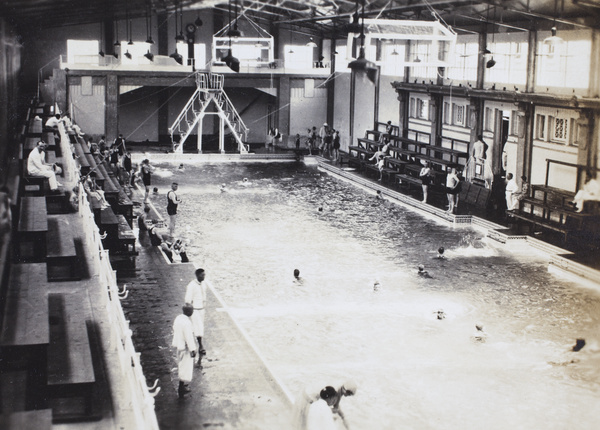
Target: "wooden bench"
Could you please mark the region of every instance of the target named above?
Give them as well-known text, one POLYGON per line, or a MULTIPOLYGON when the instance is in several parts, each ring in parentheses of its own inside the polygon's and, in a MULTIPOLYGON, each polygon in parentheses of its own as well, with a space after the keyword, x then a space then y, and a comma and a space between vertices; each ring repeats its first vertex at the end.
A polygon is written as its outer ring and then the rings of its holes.
POLYGON ((0 430, 26 430, 30 429, 41 430, 52 430, 52 409, 40 409, 40 410, 18 411, 20 412, 5 413, 0 415, 0 430))
POLYGON ((118 231, 119 221, 117 217, 111 207, 107 207, 100 210, 100 225, 98 226, 101 234, 107 233, 103 243, 105 244, 106 248, 110 248, 110 244, 118 242, 118 231))
POLYGON ((26 409, 45 408, 47 352, 49 340, 48 310, 46 268, 44 263, 32 263, 28 264, 12 264, 9 273, 6 295, 2 312, 2 329, 0 333, 1 366, 3 377, 3 383, 10 384, 16 383, 13 393, 16 402, 24 405, 26 409), (24 375, 27 381, 22 381, 24 375))
POLYGON ((545 220, 540 217, 526 213, 513 212, 509 212, 509 218, 512 217, 516 219, 522 220, 527 222, 529 226, 531 236, 536 231, 536 227, 539 227, 555 231, 561 233, 565 242, 568 240, 568 235, 572 230, 563 225, 549 221, 545 220))
POLYGON ((43 262, 46 256, 46 241, 48 230, 47 209, 45 197, 36 197, 26 196, 21 198, 17 231, 18 235, 15 245, 16 257, 16 261, 21 262, 43 262))
POLYGON ((396 177, 396 183, 400 186, 402 186, 407 185, 405 186, 415 185, 421 187, 422 183, 421 179, 405 174, 397 174, 396 177))
POLYGON ((118 223, 118 228, 117 243, 111 249, 114 253, 122 255, 136 255, 138 254, 135 247, 136 237, 131 227, 123 215, 117 215, 118 223))
POLYGON ((42 351, 49 341, 47 291, 46 268, 45 263, 25 263, 23 264, 12 264, 10 268, 9 280, 4 307, 2 327, 0 334, 0 345, 5 353, 6 348, 12 347, 43 346, 42 351))
POLYGON ((81 279, 80 271, 78 265, 79 262, 73 234, 74 230, 73 226, 69 224, 67 217, 49 216, 48 221, 47 254, 46 258, 47 266, 47 275, 48 281, 72 281, 81 279))
POLYGON ((384 167, 381 171, 376 164, 365 164, 365 172, 368 174, 374 174, 379 178, 381 172, 381 176, 382 181, 389 183, 394 176, 398 172, 394 169, 384 167))
POLYGON ((92 356, 86 322, 86 301, 90 300, 80 292, 75 292, 64 294, 49 294, 48 298, 49 312, 50 340, 48 348, 48 355, 47 378, 49 403, 53 408, 54 422, 80 421, 91 417, 93 409, 92 399, 94 386, 96 381, 92 356), (65 405, 65 399, 83 398, 83 409, 77 401, 72 401, 65 405))

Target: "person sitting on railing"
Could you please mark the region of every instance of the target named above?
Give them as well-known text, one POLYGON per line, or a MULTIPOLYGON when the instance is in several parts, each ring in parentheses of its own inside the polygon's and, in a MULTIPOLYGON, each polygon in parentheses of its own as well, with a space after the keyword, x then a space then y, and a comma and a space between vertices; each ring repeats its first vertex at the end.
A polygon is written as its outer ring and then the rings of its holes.
POLYGON ((96 181, 96 173, 92 171, 85 179, 83 183, 84 189, 89 196, 99 203, 102 209, 109 207, 111 206, 106 200, 104 192, 98 185, 96 181))

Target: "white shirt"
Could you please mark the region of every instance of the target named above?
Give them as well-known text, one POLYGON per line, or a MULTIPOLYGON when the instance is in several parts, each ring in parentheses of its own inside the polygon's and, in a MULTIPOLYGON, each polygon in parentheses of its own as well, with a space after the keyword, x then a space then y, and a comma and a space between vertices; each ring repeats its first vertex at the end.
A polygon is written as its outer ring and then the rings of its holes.
POLYGON ((189 317, 183 314, 179 314, 175 319, 173 325, 173 329, 174 333, 173 337, 172 346, 177 348, 179 350, 185 350, 194 351, 196 348, 196 339, 194 335, 192 323, 189 317))
POLYGON ((201 284, 197 280, 193 280, 186 286, 185 302, 191 304, 196 309, 203 309, 205 305, 206 300, 207 288, 206 279, 201 284))
POLYGON ((45 125, 47 127, 57 127, 59 123, 59 119, 58 119, 55 117, 50 117, 47 121, 45 125))
POLYGON ((326 401, 322 399, 319 399, 311 404, 308 411, 306 430, 335 430, 336 426, 334 421, 332 412, 326 401))
POLYGON ((39 151, 36 147, 30 153, 28 157, 27 170, 29 173, 41 171, 45 169, 47 165, 44 162, 44 153, 39 151))

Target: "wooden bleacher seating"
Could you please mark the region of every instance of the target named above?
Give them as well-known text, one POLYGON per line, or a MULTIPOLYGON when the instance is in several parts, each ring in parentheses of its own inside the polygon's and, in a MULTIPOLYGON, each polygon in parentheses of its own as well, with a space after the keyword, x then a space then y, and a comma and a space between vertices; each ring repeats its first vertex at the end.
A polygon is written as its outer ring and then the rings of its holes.
POLYGON ((0 430, 24 430, 28 429, 43 430, 52 430, 52 409, 41 409, 39 410, 22 411, 2 414, 0 416, 0 430))
POLYGON ((49 340, 48 309, 46 271, 45 263, 11 264, 2 312, 2 329, 0 333, 0 348, 2 352, 2 382, 8 384, 17 384, 11 403, 18 405, 23 409, 33 409, 45 407, 47 352, 49 340))
POLYGON ((81 279, 81 272, 79 267, 73 227, 63 217, 55 216, 48 216, 48 232, 46 248, 47 277, 49 281, 72 281, 81 279))
POLYGON ((85 316, 86 304, 90 300, 82 293, 68 293, 64 294, 48 294, 50 336, 48 350, 48 366, 47 377, 49 404, 53 407, 54 422, 78 421, 92 418, 93 407, 92 396, 96 380, 85 316), (83 398, 83 407, 76 401, 68 401, 73 398, 83 398))
POLYGON ((33 197, 23 196, 20 201, 19 218, 17 230, 18 235, 15 247, 16 256, 16 261, 21 262, 39 262, 44 261, 46 254, 46 247, 48 228, 46 201, 45 197, 33 197))
POLYGON ((137 255, 137 250, 136 252, 135 245, 136 237, 130 225, 126 219, 123 215, 119 214, 117 217, 119 223, 118 226, 118 241, 116 247, 113 249, 115 253, 125 255, 137 255))
POLYGON ((593 232, 597 231, 600 223, 600 215, 577 212, 572 204, 574 193, 569 191, 546 185, 531 185, 531 196, 524 197, 519 202, 519 207, 517 211, 510 212, 509 216, 527 223, 533 235, 537 227, 554 231, 563 235, 563 239, 566 243, 572 234, 580 233, 584 231, 593 232))
POLYGON ((484 210, 487 208, 491 195, 491 190, 473 182, 462 181, 460 194, 459 196, 459 200, 461 207, 467 206, 467 211, 474 210, 484 210))

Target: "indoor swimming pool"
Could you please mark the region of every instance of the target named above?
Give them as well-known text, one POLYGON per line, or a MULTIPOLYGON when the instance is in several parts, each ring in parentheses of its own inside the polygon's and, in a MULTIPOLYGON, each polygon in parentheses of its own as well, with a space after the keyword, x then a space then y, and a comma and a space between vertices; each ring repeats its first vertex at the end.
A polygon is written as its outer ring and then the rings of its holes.
POLYGON ((300 163, 227 163, 187 166, 182 170, 167 164, 158 165, 153 180, 160 192, 150 198, 159 211, 165 212, 165 195, 172 180, 178 182, 182 203, 179 207, 178 234, 188 241, 188 255, 205 270, 232 317, 244 328, 267 364, 288 392, 295 394, 306 384, 330 384, 351 376, 359 385, 356 396, 342 399, 342 407, 352 429, 597 429, 599 424, 600 390, 600 290, 559 278, 548 272, 548 256, 532 249, 510 250, 486 240, 484 233, 470 228, 455 228, 411 211, 300 163), (571 350, 578 338, 586 339, 586 346, 577 353, 571 350), (430 277, 418 276, 417 266, 423 264, 430 277), (437 259, 438 247, 445 247, 445 259, 437 259), (300 269, 301 281, 293 279, 293 269, 300 269))

